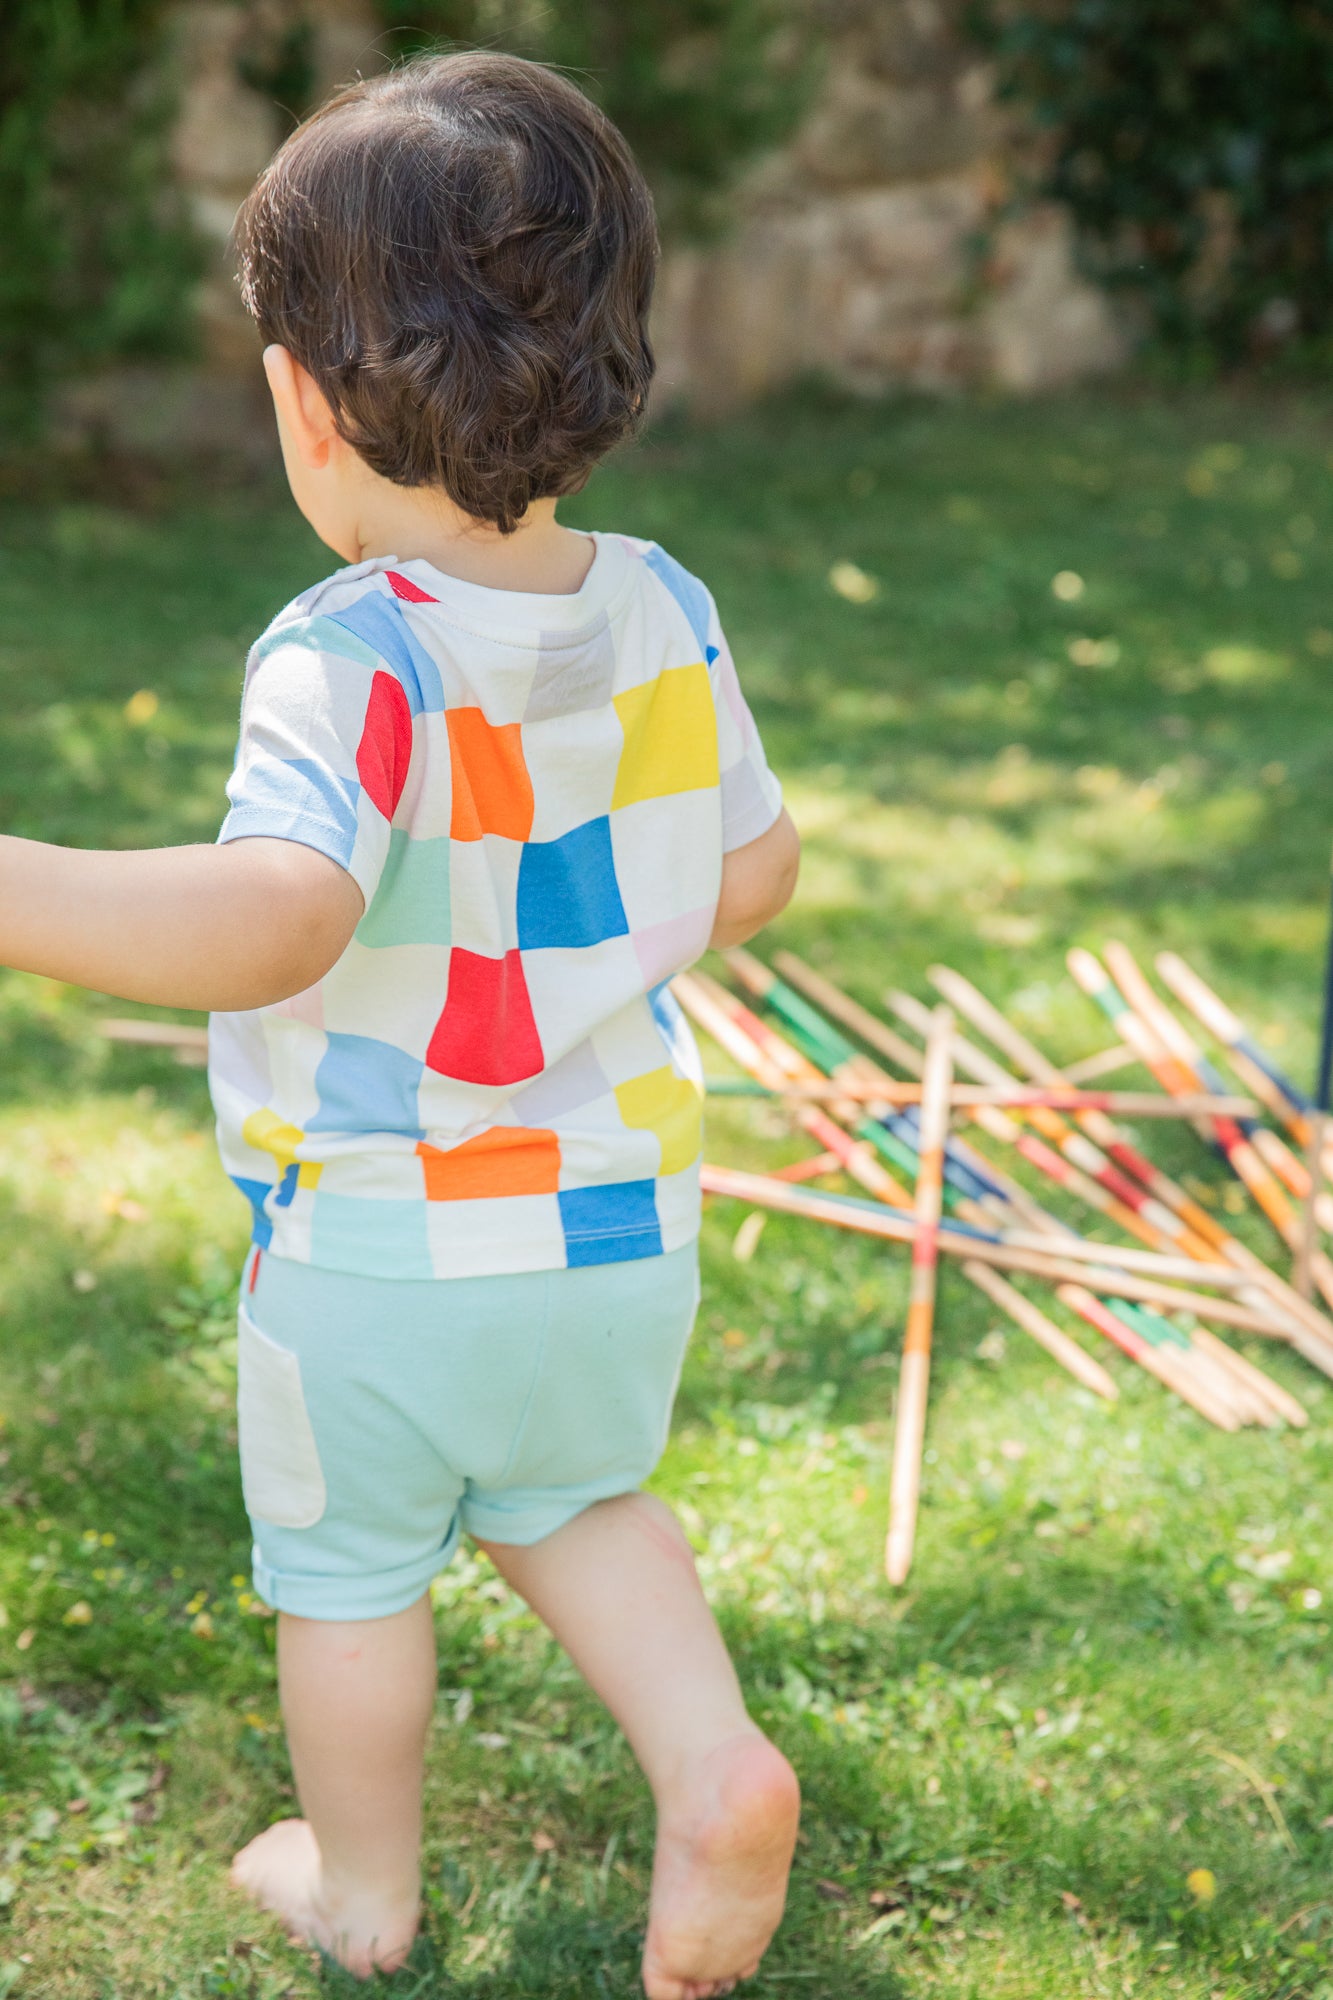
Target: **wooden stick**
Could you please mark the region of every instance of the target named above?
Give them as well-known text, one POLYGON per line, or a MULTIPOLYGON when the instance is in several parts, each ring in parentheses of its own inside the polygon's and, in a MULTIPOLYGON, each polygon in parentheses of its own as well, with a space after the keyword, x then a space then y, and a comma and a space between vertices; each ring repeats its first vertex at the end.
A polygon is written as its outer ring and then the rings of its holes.
MULTIPOLYGON (((1243 1129, 1231 1116, 1212 1116, 1207 1122, 1235 1172, 1292 1252, 1299 1253, 1300 1222, 1284 1187, 1272 1171, 1273 1149, 1282 1145, 1275 1134, 1243 1129)), ((1209 1068, 1174 1015, 1158 998, 1127 948, 1113 941, 1106 945, 1106 960, 1128 1009, 1167 1052, 1166 1062, 1181 1080, 1182 1094, 1201 1085, 1209 1068)), ((1333 1260, 1315 1245, 1308 1258, 1311 1277, 1328 1303, 1333 1304, 1333 1260)), ((1333 1205, 1320 1195, 1316 1182, 1297 1161, 1292 1162, 1299 1185, 1315 1194, 1315 1217, 1333 1222, 1333 1205)), ((1162 1071, 1162 1079, 1166 1088, 1173 1088, 1162 1071)))
POLYGON ((97 1032, 104 1038, 113 1042, 171 1049, 182 1064, 195 1067, 203 1066, 208 1061, 208 1031, 205 1027, 154 1020, 129 1018, 125 1019, 101 1018, 96 1023, 97 1032))
POLYGON ((1028 1333, 1062 1366, 1084 1386, 1108 1401, 1117 1400, 1119 1392, 1113 1378, 1068 1335, 1058 1327, 1034 1304, 990 1267, 975 1260, 967 1260, 962 1267, 964 1274, 1019 1326, 1028 1333))
POLYGON ((1157 970, 1172 993, 1225 1049, 1239 1079, 1289 1130, 1302 1146, 1308 1145, 1311 1104, 1248 1033, 1240 1019, 1184 959, 1174 952, 1161 952, 1155 960, 1157 970))
POLYGON ((1229 1407, 1218 1402, 1197 1384, 1165 1348, 1152 1348, 1148 1342, 1116 1318, 1103 1303, 1084 1288, 1075 1283, 1061 1285, 1056 1293, 1059 1299, 1112 1341, 1140 1365, 1219 1428, 1233 1432, 1240 1428, 1239 1420, 1229 1407))
POLYGON ((1270 1427, 1279 1422, 1273 1410, 1246 1385, 1239 1382, 1216 1358, 1205 1353, 1176 1324, 1151 1308, 1119 1298, 1106 1301, 1120 1320, 1127 1320, 1132 1329, 1142 1335, 1156 1352, 1166 1350, 1169 1361, 1185 1371, 1191 1381, 1216 1403, 1228 1407, 1242 1425, 1258 1421, 1270 1427))
MULTIPOLYGON (((1269 1294, 1279 1323, 1274 1328, 1322 1372, 1333 1377, 1333 1328, 1323 1314, 1298 1296, 1285 1281, 1125 1139, 1103 1112, 1079 1113, 1078 1126, 1107 1151, 1112 1161, 1180 1220, 1189 1234, 1175 1239, 1195 1257, 1209 1250, 1253 1275, 1256 1291, 1241 1294, 1253 1304, 1260 1290, 1269 1294)), ((954 1004, 1001 1048, 1023 1073, 1040 1081, 1058 1081, 1062 1073, 969 983, 953 973, 949 989, 954 1004)), ((1138 1060, 1144 1060, 1147 1052, 1140 1042, 1138 1060)), ((1136 1020, 1134 1033, 1148 1033, 1136 1020)))
MULTIPOLYGON (((672 987, 688 1013, 748 1072, 764 1082, 784 1076, 775 1039, 772 1049, 761 1047, 742 1019, 747 1012, 704 974, 678 974, 672 987)), ((902 1210, 910 1209, 911 1197, 877 1160, 867 1142, 855 1140, 816 1105, 799 1105, 794 1108, 795 1121, 824 1149, 836 1155, 841 1166, 870 1193, 902 1210)), ((802 1063, 794 1050, 785 1052, 787 1068, 802 1063)))
MULTIPOLYGON (((1157 1204, 1080 1132, 1072 1131, 1059 1115, 1048 1110, 1033 1110, 1026 1115, 1033 1125, 1057 1143, 1061 1154, 1054 1154, 1039 1141, 1015 1128, 1008 1141, 1041 1172, 1117 1222, 1119 1226, 1156 1249, 1184 1251, 1186 1258, 1214 1261, 1202 1239, 1178 1223, 1170 1210, 1157 1204)), ((995 1010, 971 984, 946 968, 933 967, 930 975, 943 991, 946 984, 960 1010, 977 1019, 988 1033, 995 1010)), ((1000 1066, 969 1042, 955 1036, 955 1061, 970 1073, 987 1078, 1005 1075, 1000 1066)), ((925 1010, 909 996, 892 991, 885 997, 896 1012, 918 1027, 925 1010)))
MULTIPOLYGON (((948 1225, 939 1229, 938 1248, 947 1254, 972 1257, 1001 1269, 1023 1270, 1052 1281, 1082 1283, 1097 1290, 1254 1331, 1271 1331, 1269 1322, 1252 1309, 1228 1299, 1166 1285, 1126 1270, 1079 1260, 1113 1248, 1072 1239, 1041 1251, 1003 1241, 990 1241, 979 1232, 948 1225)), ((915 1232, 913 1215, 856 1198, 797 1188, 767 1176, 706 1164, 700 1169, 703 1191, 900 1243, 911 1243, 915 1232)), ((1202 1268, 1192 1274, 1196 1281, 1212 1281, 1202 1268)), ((1237 1273, 1227 1270, 1225 1282, 1236 1283, 1237 1273)))
POLYGON ((1117 1072, 1138 1062, 1133 1050, 1122 1042, 1109 1048, 1065 1066, 1062 1075, 1068 1084, 1081 1086, 1102 1076, 1117 1072))
POLYGON ((1310 1300, 1313 1295, 1313 1267, 1318 1246, 1319 1204, 1318 1197, 1323 1178, 1322 1158, 1328 1122, 1328 1112, 1318 1109, 1308 1119, 1309 1133, 1306 1164, 1309 1176, 1309 1190, 1300 1208, 1299 1225, 1292 1274, 1292 1286, 1303 1299, 1310 1300))
MULTIPOLYGON (((1215 1263, 1206 1266, 1125 1246, 1096 1242, 1077 1236, 1029 1201, 1042 1227, 1028 1232, 1015 1228, 1004 1231, 1004 1239, 1025 1248, 1120 1266, 1165 1280, 1183 1280, 1239 1291, 1246 1281, 1227 1266, 1215 1263), (1052 1230, 1059 1230, 1059 1242, 1051 1242, 1052 1230)), ((865 1014, 868 1022, 877 1026, 876 1018, 831 987, 826 989, 847 1007, 848 1013, 865 1014)), ((920 1052, 888 1030, 888 1038, 899 1042, 903 1058, 920 1063, 920 1052)), ((805 975, 808 970, 790 954, 781 954, 785 970, 805 975)), ((909 1000, 914 1017, 924 1025, 930 1011, 909 1000)), ((812 973, 808 983, 828 986, 812 973)), ((960 1039, 955 1032, 953 1047, 957 1053, 960 1039)), ((1011 1144, 1017 1127, 1007 1134, 1011 1144)), ((996 1171, 986 1161, 987 1171, 996 1171)), ((712 990, 712 982, 703 983, 712 990)))
POLYGON ((773 1170, 773 1177, 793 1184, 800 1183, 840 1170, 842 1163, 838 1154, 832 1151, 825 1150, 773 1170))
MULTIPOLYGON (((953 1101, 957 1109, 990 1106, 1013 1109, 1046 1108, 1074 1113, 1093 1109, 1134 1118, 1194 1120, 1204 1117, 1250 1117, 1258 1108, 1252 1099, 1199 1092, 1169 1098, 1150 1092, 1088 1092, 1065 1086, 1042 1088, 1013 1083, 1000 1086, 957 1086, 953 1101)), ((798 1101, 850 1101, 868 1105, 878 1103, 906 1107, 922 1103, 922 1085, 890 1078, 875 1083, 849 1078, 835 1080, 803 1081, 792 1079, 771 1085, 772 1094, 798 1101)))
MULTIPOLYGON (((971 1282, 1010 1315, 1078 1379, 1100 1395, 1114 1398, 1118 1393, 1113 1380, 1064 1333, 1023 1296, 985 1265, 972 1260, 962 1267, 971 1282)), ((775 1002, 788 991, 752 954, 737 951, 726 954, 729 966, 748 987, 775 1002)), ((1043 1246, 1054 1223, 1022 1190, 986 1162, 987 1175, 1003 1193, 1017 1197, 1016 1212, 1035 1221, 1038 1231, 1028 1241, 1043 1246)), ((915 1048, 904 1041, 898 1053, 904 1065, 918 1073, 925 1066, 915 1048)), ((972 1203, 960 1200, 956 1209, 961 1218, 987 1224, 992 1220, 972 1203)), ((884 1074, 865 1057, 854 1058, 868 1077, 878 1081, 884 1074)), ((1011 1122, 1000 1112, 993 1116, 1008 1130, 1011 1122)), ((790 1170, 774 1177, 791 1180, 796 1174, 790 1170)), ((788 960, 802 972, 806 968, 787 954, 788 960)))
POLYGON ((890 1584, 904 1584, 912 1563, 917 1519, 928 1393, 938 1257, 938 1232, 942 1203, 944 1150, 949 1121, 953 1014, 943 1006, 936 1012, 926 1049, 923 1085, 919 1165, 916 1183, 910 1293, 899 1380, 890 1491, 889 1520, 885 1546, 885 1571, 890 1584))
POLYGON ((1201 1325, 1195 1325, 1191 1335, 1192 1341, 1216 1358, 1237 1380, 1246 1384, 1286 1422, 1297 1428, 1307 1427, 1309 1420, 1308 1413, 1298 1401, 1263 1372, 1201 1325))
MULTIPOLYGON (((778 1013, 792 1032, 805 1037, 837 1078, 854 1077, 867 1084, 894 1082, 872 1059, 858 1053, 794 988, 747 951, 731 950, 725 954, 728 964, 742 984, 778 1013)), ((997 1196, 1034 1229, 1058 1227, 1022 1187, 987 1158, 982 1158, 965 1142, 952 1134, 946 1145, 946 1181, 961 1185, 959 1175, 969 1177, 989 1206, 991 1196, 997 1196)), ((877 1101, 869 1107, 871 1120, 903 1143, 916 1148, 911 1112, 877 1101)), ((1010 1136, 1015 1128, 1007 1113, 987 1107, 975 1107, 969 1113, 970 1120, 989 1132, 1010 1136)), ((917 1079, 923 1070, 922 1052, 889 1033, 888 1040, 897 1044, 897 1055, 890 1057, 917 1079)), ((778 954, 778 960, 795 967, 800 975, 808 970, 790 954, 778 954)), ((838 1020, 837 1009, 823 1008, 838 1020)), ((836 988, 827 989, 841 999, 836 988)), ((818 975, 808 975, 819 984, 818 975)))
MULTIPOLYGON (((1218 1091, 1225 1088, 1224 1080, 1170 1008, 1162 1001, 1125 945, 1110 940, 1105 947, 1106 962, 1127 1001, 1164 1045, 1193 1077, 1196 1089, 1218 1091)), ((1333 1198, 1321 1194, 1316 1181, 1277 1133, 1246 1117, 1242 1123, 1242 1137, 1286 1193, 1303 1202, 1315 1186, 1316 1213, 1320 1228, 1333 1231, 1333 1198)))

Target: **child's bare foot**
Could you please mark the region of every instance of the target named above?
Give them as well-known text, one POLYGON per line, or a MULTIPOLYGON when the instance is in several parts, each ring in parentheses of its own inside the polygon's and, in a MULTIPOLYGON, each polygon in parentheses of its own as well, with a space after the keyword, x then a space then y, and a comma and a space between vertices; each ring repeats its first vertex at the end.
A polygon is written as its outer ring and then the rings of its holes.
POLYGON ((659 1801, 659 1824, 643 1975, 647 2000, 704 2000, 730 1991, 737 1980, 753 1975, 782 1916, 799 1814, 799 1787, 793 1770, 775 1747, 756 1729, 729 1739, 685 1775, 673 1797, 659 1801))
POLYGON ((261 1907, 278 1915, 293 1942, 314 1944, 358 1977, 369 1978, 376 1970, 394 1971, 405 1962, 417 1929, 420 1911, 415 1897, 399 1902, 367 1894, 333 1897, 323 1879, 319 1850, 310 1824, 298 1818, 276 1822, 236 1854, 231 1865, 230 1880, 261 1907))

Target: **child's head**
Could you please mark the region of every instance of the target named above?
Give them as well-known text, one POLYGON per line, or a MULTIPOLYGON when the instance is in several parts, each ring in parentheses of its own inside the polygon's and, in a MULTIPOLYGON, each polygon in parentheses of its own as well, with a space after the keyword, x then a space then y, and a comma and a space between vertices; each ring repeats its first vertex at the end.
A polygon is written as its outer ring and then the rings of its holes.
POLYGON ((266 341, 285 349, 326 400, 339 435, 372 470, 399 487, 441 487, 463 512, 508 532, 534 500, 576 491, 598 459, 636 427, 654 368, 646 327, 657 249, 651 196, 621 134, 571 82, 540 65, 487 51, 425 58, 344 90, 292 134, 267 168, 241 211, 237 227, 243 299, 266 341))

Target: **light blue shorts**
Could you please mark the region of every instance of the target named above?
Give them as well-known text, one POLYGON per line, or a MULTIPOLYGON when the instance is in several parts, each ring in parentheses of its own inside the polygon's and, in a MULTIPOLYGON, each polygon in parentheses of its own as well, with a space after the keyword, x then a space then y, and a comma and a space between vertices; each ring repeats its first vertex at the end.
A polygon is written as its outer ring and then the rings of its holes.
POLYGON ((239 1321, 238 1412, 243 1489, 254 1536, 254 1588, 279 1610, 315 1619, 351 1620, 389 1615, 412 1604, 448 1562, 462 1533, 526 1546, 548 1536, 594 1502, 638 1488, 659 1460, 699 1295, 697 1244, 664 1255, 632 1261, 472 1279, 396 1280, 349 1275, 263 1255, 247 1264, 239 1321))

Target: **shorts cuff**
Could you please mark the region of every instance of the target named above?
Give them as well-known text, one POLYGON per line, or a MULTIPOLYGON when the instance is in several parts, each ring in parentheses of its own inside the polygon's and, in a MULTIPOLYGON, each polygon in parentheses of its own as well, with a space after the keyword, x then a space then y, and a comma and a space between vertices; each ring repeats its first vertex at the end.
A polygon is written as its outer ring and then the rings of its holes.
POLYGON ((462 1528, 473 1539, 528 1547, 549 1537, 597 1502, 641 1490, 638 1482, 616 1479, 601 1486, 593 1485, 579 1493, 535 1497, 512 1505, 489 1505, 483 1502, 465 1500, 459 1505, 462 1528))
POLYGON ((363 1620, 390 1616, 408 1608, 428 1590, 433 1580, 451 1561, 459 1544, 460 1528, 456 1518, 444 1543, 425 1560, 368 1575, 328 1575, 282 1572, 264 1562, 257 1543, 251 1555, 255 1591, 276 1610, 296 1616, 333 1622, 363 1620))

